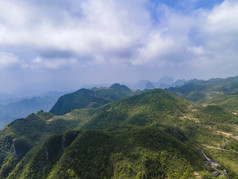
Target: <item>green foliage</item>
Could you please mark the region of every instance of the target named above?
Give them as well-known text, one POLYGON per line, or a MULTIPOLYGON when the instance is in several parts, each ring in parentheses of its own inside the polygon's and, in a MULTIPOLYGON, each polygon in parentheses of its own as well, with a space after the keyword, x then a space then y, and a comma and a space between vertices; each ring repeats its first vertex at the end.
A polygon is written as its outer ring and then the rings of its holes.
POLYGON ((205 101, 207 102, 205 103, 218 105, 227 111, 232 112, 230 113, 234 112, 238 113, 238 94, 235 94, 231 95, 222 95, 215 98, 213 98, 205 101))
POLYGON ((0 148, 0 167, 2 164, 2 162, 3 164, 5 159, 6 161, 6 156, 7 156, 12 147, 13 141, 12 142, 12 137, 8 136, 4 136, 1 132, 0 148))
POLYGON ((159 121, 161 123, 167 123, 171 120, 176 119, 180 115, 185 112, 186 112, 188 103, 181 99, 164 91, 165 90, 155 89, 157 90, 152 90, 147 93, 140 95, 136 95, 132 97, 125 99, 119 101, 105 106, 96 114, 94 118, 87 123, 84 127, 86 129, 105 129, 107 128, 112 130, 124 125, 132 124, 135 125, 151 124, 159 121), (138 117, 140 119, 137 121, 138 117))
POLYGON ((231 106, 238 110, 237 106, 237 96, 236 98, 238 91, 238 77, 231 77, 233 78, 219 79, 212 79, 207 81, 199 80, 193 80, 187 81, 184 85, 177 87, 173 87, 166 90, 176 95, 194 102, 207 102, 211 104, 212 102, 217 105, 221 104, 222 108, 223 107, 231 108, 228 106, 230 106, 228 101, 232 101, 231 106))
POLYGON ((12 178, 46 178, 50 171, 58 160, 61 155, 62 151, 62 136, 51 136, 44 144, 32 149, 28 154, 24 156, 24 157, 18 164, 8 177, 9 179, 12 178))
POLYGON ((19 159, 13 156, 13 154, 9 154, 11 155, 8 155, 7 159, 1 167, 0 171, 1 175, 1 178, 6 178, 9 174, 14 168, 19 160, 19 159))
POLYGON ((165 178, 169 177, 176 178, 180 178, 183 176, 186 178, 191 178, 191 171, 193 170, 193 166, 200 166, 201 159, 196 151, 190 150, 190 147, 186 147, 185 141, 183 142, 178 138, 169 132, 170 130, 161 128, 153 127, 149 127, 145 129, 143 128, 134 128, 127 131, 125 130, 120 132, 115 135, 114 140, 115 142, 118 141, 115 146, 115 152, 111 157, 113 168, 113 178, 165 178), (175 145, 183 146, 179 149, 173 146, 175 145), (184 157, 185 152, 188 158, 184 157))
MULTIPOLYGON (((78 125, 85 122, 82 118, 87 118, 86 113, 82 116, 75 118, 75 120, 69 120, 59 119, 55 118, 53 114, 40 111, 36 114, 31 114, 25 118, 14 121, 4 128, 0 133, 0 169, 1 167, 0 174, 2 176, 8 176, 9 172, 11 172, 16 166, 20 160, 23 160, 26 155, 29 157, 28 159, 32 158, 34 153, 31 153, 35 146, 39 145, 47 138, 52 135, 57 134, 61 134, 67 130, 77 128, 78 125)), ((30 161, 26 160, 25 164, 24 165, 30 161)), ((69 145, 68 143, 64 145, 69 145)))
POLYGON ((130 92, 131 91, 127 86, 118 84, 118 83, 114 84, 109 88, 115 89, 121 91, 125 91, 130 92))
POLYGON ((234 123, 238 124, 238 117, 237 117, 226 111, 222 108, 218 106, 214 105, 208 105, 208 106, 201 109, 200 112, 196 113, 198 114, 196 115, 204 118, 203 121, 208 124, 211 124, 215 122, 220 123, 228 122, 230 123, 234 123))
POLYGON ((16 157, 20 158, 26 154, 30 148, 30 145, 23 139, 17 139, 13 142, 14 150, 14 156, 16 156, 16 157))
POLYGON ((90 105, 96 107, 104 104, 108 102, 108 101, 102 98, 96 96, 94 91, 87 89, 82 89, 70 94, 67 94, 59 98, 57 102, 50 111, 52 113, 58 115, 62 115, 67 113, 73 110, 73 109, 77 109, 89 107, 90 105))
POLYGON ((178 129, 150 127, 145 129, 143 128, 135 128, 128 130, 107 133, 95 130, 90 130, 82 132, 76 131, 69 131, 62 136, 55 136, 50 138, 42 145, 34 148, 25 156, 11 173, 8 178, 77 178, 165 178, 191 178, 193 169, 201 165, 202 158, 199 155, 198 151, 190 149, 187 138, 178 129), (69 140, 67 146, 64 145, 64 140, 69 140), (64 146, 64 150, 61 148, 64 146))
POLYGON ((193 91, 189 93, 186 98, 187 99, 194 102, 206 99, 207 96, 205 96, 207 95, 202 92, 197 91, 193 91))
POLYGON ((49 178, 66 178, 70 177, 81 178, 100 178, 109 177, 110 175, 109 158, 113 148, 113 141, 110 136, 100 131, 95 131, 87 131, 83 133, 78 135, 74 142, 67 148, 59 161, 52 172, 50 173, 49 178))
POLYGON ((123 98, 128 97, 134 94, 134 92, 124 85, 117 84, 113 84, 110 88, 94 88, 90 90, 91 89, 81 89, 73 93, 69 94, 67 94, 59 98, 57 102, 50 111, 52 113, 58 115, 62 115, 72 111, 72 110, 77 109, 92 107, 98 107, 110 102, 116 101, 123 98))

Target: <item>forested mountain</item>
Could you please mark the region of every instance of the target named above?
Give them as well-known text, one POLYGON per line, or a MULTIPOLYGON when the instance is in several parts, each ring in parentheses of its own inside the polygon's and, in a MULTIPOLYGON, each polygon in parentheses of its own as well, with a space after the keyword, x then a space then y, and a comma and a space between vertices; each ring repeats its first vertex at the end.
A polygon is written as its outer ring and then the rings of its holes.
POLYGON ((185 85, 166 89, 167 91, 172 93, 178 96, 188 100, 194 102, 199 105, 205 106, 210 105, 217 105, 230 112, 234 114, 238 114, 238 77, 229 77, 231 78, 220 79, 222 78, 207 80, 209 81, 199 80, 195 80, 187 81, 185 85))
POLYGON ((124 85, 116 84, 115 84, 108 88, 103 88, 81 89, 73 93, 64 95, 65 96, 60 97, 56 103, 50 111, 52 113, 58 115, 62 115, 67 113, 73 110, 73 109, 77 109, 90 107, 94 107, 94 108, 105 104, 111 102, 127 97, 140 93, 142 92, 138 91, 133 91, 124 85))
POLYGON ((185 84, 181 86, 168 88, 167 91, 168 91, 177 95, 185 98, 192 101, 200 101, 205 99, 209 99, 221 96, 222 95, 229 95, 238 94, 238 77, 231 77, 229 78, 224 78, 226 79, 219 78, 207 80, 208 81, 202 80, 192 80, 185 82, 185 84))
POLYGON ((41 178, 154 178, 210 178, 214 176, 233 178, 238 177, 238 117, 226 109, 216 105, 202 105, 193 103, 160 89, 151 90, 143 93, 133 91, 122 85, 116 84, 108 88, 95 88, 91 90, 82 89, 74 93, 62 96, 55 105, 59 105, 57 113, 62 109, 64 116, 41 111, 10 123, 0 133, 0 177, 9 179, 16 178, 32 178, 36 179, 41 178), (74 107, 67 108, 70 104, 74 107))

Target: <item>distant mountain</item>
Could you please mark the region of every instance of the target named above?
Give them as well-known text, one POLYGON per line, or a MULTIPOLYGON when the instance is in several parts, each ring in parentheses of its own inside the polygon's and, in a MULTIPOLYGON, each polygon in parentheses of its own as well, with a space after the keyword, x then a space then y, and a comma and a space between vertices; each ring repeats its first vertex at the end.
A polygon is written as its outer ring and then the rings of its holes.
POLYGON ((142 90, 149 89, 161 88, 164 89, 166 88, 180 86, 184 84, 186 80, 182 79, 179 79, 175 81, 174 80, 172 77, 164 76, 158 81, 154 81, 152 82, 148 80, 141 80, 139 81, 135 84, 127 84, 130 88, 135 90, 138 89, 142 90))
POLYGON ((180 86, 184 84, 185 82, 185 80, 183 79, 179 79, 175 81, 174 80, 172 77, 165 76, 163 77, 157 82, 153 82, 153 83, 155 87, 156 88, 160 88, 164 89, 166 88, 180 86))
POLYGON ((5 105, 9 103, 15 102, 21 99, 19 99, 19 98, 11 96, 12 95, 3 94, 5 93, 0 93, 0 105, 5 105))
POLYGON ((166 86, 172 87, 170 86, 174 83, 174 79, 172 77, 162 76, 164 77, 160 78, 160 80, 156 82, 153 82, 154 86, 157 88, 162 88, 162 90, 165 86, 168 87, 166 86))
POLYGON ((209 99, 213 99, 220 96, 238 94, 238 77, 229 77, 231 78, 227 78, 223 79, 221 78, 206 80, 208 81, 202 80, 192 80, 185 82, 185 84, 181 86, 169 88, 167 89, 166 90, 179 96, 187 99, 191 101, 199 101, 209 99))
POLYGON ((164 76, 159 80, 160 85, 161 84, 165 84, 170 85, 174 83, 174 79, 172 77, 164 76))
POLYGON ((128 87, 124 85, 121 85, 118 83, 114 84, 109 88, 114 89, 120 91, 122 91, 131 92, 131 91, 128 87))
POLYGON ((179 79, 175 81, 174 80, 172 77, 163 76, 165 77, 163 77, 157 82, 152 82, 148 80, 141 80, 137 83, 133 85, 131 83, 130 86, 132 89, 141 89, 139 90, 150 89, 161 88, 163 89, 173 87, 180 86, 184 85, 184 84, 186 80, 182 79, 179 79))
POLYGON ((149 80, 140 80, 140 81, 133 85, 132 86, 131 88, 136 90, 137 89, 143 90, 146 89, 147 84, 152 82, 148 81, 149 80))
POLYGON ((56 102, 60 96, 61 96, 65 93, 63 92, 49 92, 45 93, 40 95, 41 96, 29 98, 20 100, 16 102, 7 104, 8 105, 1 105, 0 108, 0 128, 4 127, 6 124, 12 121, 17 119, 22 118, 32 113, 34 113, 40 110, 49 111, 56 102))
POLYGON ((50 111, 52 113, 56 115, 63 115, 75 109, 79 109, 84 108, 91 107, 95 108, 110 102, 116 101, 120 99, 125 98, 138 93, 131 90, 127 87, 125 85, 121 85, 117 83, 108 88, 103 88, 81 89, 73 93, 67 94, 59 98, 55 105, 53 107, 50 111))
POLYGON ((85 84, 80 87, 82 88, 91 89, 92 88, 96 88, 94 87, 98 88, 105 87, 110 87, 111 85, 112 84, 103 83, 101 84, 85 84))
POLYGON ((145 89, 154 89, 155 88, 153 84, 151 82, 147 82, 146 87, 145 85, 145 89))
POLYGON ((174 87, 181 86, 185 84, 186 80, 182 79, 179 79, 175 81, 172 85, 172 87, 174 87))
POLYGON ((64 92, 56 91, 48 91, 46 92, 45 92, 39 95, 39 97, 44 97, 48 96, 53 97, 59 97, 67 93, 70 93, 71 91, 64 92))

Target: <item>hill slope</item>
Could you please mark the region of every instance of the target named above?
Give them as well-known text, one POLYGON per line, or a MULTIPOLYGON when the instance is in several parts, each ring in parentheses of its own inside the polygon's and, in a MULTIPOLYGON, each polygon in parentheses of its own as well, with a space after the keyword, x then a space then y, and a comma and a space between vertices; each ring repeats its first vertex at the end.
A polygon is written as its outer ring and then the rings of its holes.
POLYGON ((194 102, 199 105, 205 106, 210 105, 217 105, 230 112, 230 113, 237 114, 238 116, 238 77, 230 77, 232 78, 218 79, 212 79, 207 81, 199 80, 193 80, 186 82, 186 84, 182 86, 178 87, 171 88, 165 89, 168 91, 178 96, 188 100, 194 102))
POLYGON ((111 102, 118 100, 122 98, 128 97, 132 95, 136 92, 131 91, 129 88, 124 85, 117 84, 113 84, 110 88, 99 88, 85 89, 81 89, 73 93, 69 94, 67 94, 59 98, 59 99, 50 111, 52 113, 58 115, 62 115, 67 113, 73 110, 73 109, 77 109, 91 107, 95 108, 105 104, 111 102))
POLYGON ((221 78, 206 80, 208 81, 200 80, 192 80, 185 82, 185 84, 181 86, 169 88, 165 90, 192 101, 200 101, 205 99, 214 98, 223 95, 237 94, 238 92, 238 77, 231 77, 229 78, 221 79, 221 78))
POLYGON ((155 89, 141 95, 136 95, 132 97, 104 106, 106 107, 101 108, 97 115, 84 126, 84 128, 91 129, 101 129, 110 128, 115 129, 125 124, 129 124, 133 125, 144 126, 148 124, 159 123, 163 124, 164 123, 168 123, 172 120, 178 118, 179 115, 186 112, 188 104, 187 102, 175 96, 168 93, 161 89, 155 89))

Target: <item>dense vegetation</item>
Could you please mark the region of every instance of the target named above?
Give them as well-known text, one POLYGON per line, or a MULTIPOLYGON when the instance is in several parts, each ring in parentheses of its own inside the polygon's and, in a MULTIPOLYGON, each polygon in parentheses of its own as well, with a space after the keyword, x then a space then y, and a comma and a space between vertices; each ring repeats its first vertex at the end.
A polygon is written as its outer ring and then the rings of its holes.
POLYGON ((105 106, 101 108, 97 114, 83 127, 89 129, 104 129, 108 128, 112 130, 121 127, 124 125, 130 125, 143 126, 151 124, 158 124, 156 123, 165 124, 169 124, 172 120, 176 120, 180 115, 186 112, 188 103, 187 102, 172 95, 160 89, 156 89, 148 92, 141 95, 137 95, 105 106))
MULTIPOLYGON (((194 104, 161 89, 157 89, 139 94, 122 85, 116 84, 108 88, 94 88, 90 90, 83 89, 60 98, 53 109, 58 115, 41 111, 35 114, 31 114, 25 118, 17 120, 7 125, 0 133, 0 178, 25 178, 47 178, 51 179, 74 178, 198 178, 212 178, 212 172, 219 172, 221 178, 225 178, 226 173, 228 178, 238 178, 238 172, 238 117, 221 105, 216 105, 211 100, 216 100, 227 95, 235 96, 236 94, 223 94, 210 99, 203 97, 194 104), (206 166, 204 160, 204 154, 219 163, 219 167, 206 166)), ((207 88, 201 88, 200 93, 206 93, 207 88)), ((182 93, 173 91, 173 93, 185 97, 182 93)), ((192 90, 188 93, 197 93, 192 90)), ((232 88, 233 93, 236 88, 232 88)))
POLYGON ((207 81, 201 80, 192 80, 185 82, 185 84, 181 86, 169 88, 167 89, 166 90, 179 96, 194 102, 207 100, 211 99, 225 95, 229 95, 238 94, 238 77, 232 77, 224 79, 219 78, 215 79, 211 79, 207 81))
POLYGON ((67 113, 72 111, 73 109, 77 109, 91 107, 98 107, 107 103, 119 100, 120 99, 131 96, 141 92, 134 92, 124 85, 117 84, 113 84, 110 88, 101 88, 85 89, 81 89, 73 93, 64 95, 65 96, 60 97, 56 103, 50 111, 52 113, 56 115, 63 115, 67 113))

